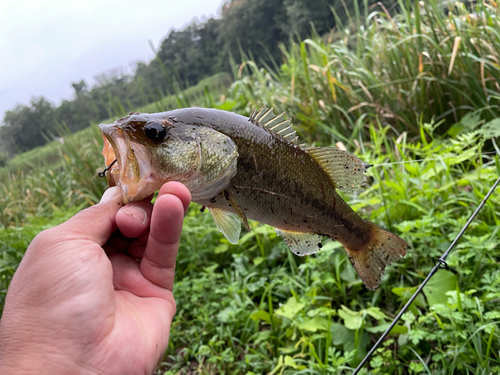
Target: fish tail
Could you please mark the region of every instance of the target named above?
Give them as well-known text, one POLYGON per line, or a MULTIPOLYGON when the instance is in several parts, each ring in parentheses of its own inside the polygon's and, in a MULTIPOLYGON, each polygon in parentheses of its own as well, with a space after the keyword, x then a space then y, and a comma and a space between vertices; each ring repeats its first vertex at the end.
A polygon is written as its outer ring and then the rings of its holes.
POLYGON ((369 240, 358 249, 351 249, 345 246, 349 259, 363 282, 368 289, 373 290, 379 286, 382 280, 386 266, 387 266, 400 258, 405 256, 406 251, 409 247, 407 243, 398 236, 372 223, 368 222, 369 227, 369 240))

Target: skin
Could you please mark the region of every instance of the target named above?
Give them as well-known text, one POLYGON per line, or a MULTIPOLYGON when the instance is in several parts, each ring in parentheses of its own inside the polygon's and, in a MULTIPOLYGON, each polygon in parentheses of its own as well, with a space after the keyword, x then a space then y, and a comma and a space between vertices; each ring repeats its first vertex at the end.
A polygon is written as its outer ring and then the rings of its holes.
POLYGON ((61 225, 40 233, 31 243, 10 285, 0 326, 0 374, 44 373, 51 374, 151 374, 167 347, 171 322, 177 310, 172 292, 176 258, 183 219, 191 198, 188 190, 181 183, 169 182, 161 188, 154 207, 150 202, 151 198, 122 207, 122 193, 119 187, 108 188, 99 204, 82 211, 61 225))
MULTIPOLYGON (((154 114, 134 114, 118 120, 113 124, 101 125, 101 129, 112 148, 106 145, 103 152, 108 166, 116 157, 117 163, 111 173, 128 193, 126 199, 132 201, 148 194, 164 181, 173 180, 185 182, 193 194, 193 201, 209 208, 236 213, 243 222, 252 219, 279 229, 291 250, 300 255, 314 254, 322 247, 321 238, 326 236, 341 243, 346 250, 350 261, 367 287, 373 290, 381 283, 385 267, 405 255, 408 245, 403 239, 362 218, 337 194, 337 190, 358 184, 366 166, 353 155, 330 149, 305 149, 289 141, 288 136, 296 137, 285 123, 282 135, 270 129, 278 126, 268 111, 249 118, 221 110, 197 108, 185 108, 154 114), (213 162, 211 157, 194 158, 189 155, 203 154, 204 149, 217 156, 236 154, 236 174, 224 175, 225 163, 213 162), (218 189, 210 190, 204 181, 193 176, 204 171, 216 172, 209 181, 221 179, 222 183, 213 185, 218 189), (162 132, 162 136, 155 140, 148 136, 148 130, 154 123, 162 132), (229 139, 225 144, 214 133, 229 139), (207 194, 196 194, 194 188, 207 194), (203 133, 203 137, 195 136, 203 133)), ((237 234, 231 233, 228 237, 237 238, 237 234)))
MULTIPOLYGON (((140 181, 138 169, 130 166, 136 164, 137 149, 139 145, 148 150, 150 157, 141 157, 147 160, 159 183, 168 179, 180 180, 182 174, 173 167, 184 163, 183 171, 191 169, 188 156, 196 143, 190 137, 184 136, 190 131, 196 133, 205 132, 203 139, 208 149, 216 150, 222 147, 213 134, 225 134, 237 147, 237 173, 215 193, 194 201, 204 206, 234 211, 233 204, 225 197, 228 193, 240 206, 246 217, 284 230, 325 235, 340 242, 347 248, 355 252, 364 248, 373 234, 373 226, 361 218, 337 193, 331 179, 320 165, 302 148, 286 140, 263 126, 250 123, 247 117, 224 111, 199 108, 188 108, 155 114, 141 114, 128 116, 110 125, 102 125, 102 131, 108 135, 108 140, 117 146, 112 137, 125 137, 134 143, 132 152, 123 148, 117 154, 122 156, 115 168, 121 168, 121 184, 130 186, 140 181), (144 130, 147 122, 162 120, 167 122, 168 136, 160 142, 148 140, 144 130), (168 151, 174 142, 185 150, 175 160, 168 151), (216 131, 208 134, 207 129, 216 131), (135 173, 128 172, 135 169, 135 173)), ((108 165, 118 156, 107 156, 108 165)), ((219 173, 225 169, 222 164, 219 173)), ((104 153, 110 153, 110 148, 104 153)), ((188 174, 187 180, 192 177, 188 174)))

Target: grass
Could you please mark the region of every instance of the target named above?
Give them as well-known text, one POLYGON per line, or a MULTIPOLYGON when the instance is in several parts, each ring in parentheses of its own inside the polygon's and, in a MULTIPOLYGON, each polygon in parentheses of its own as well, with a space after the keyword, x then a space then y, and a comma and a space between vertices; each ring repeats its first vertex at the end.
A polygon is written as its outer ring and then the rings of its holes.
MULTIPOLYGON (((164 366, 170 373, 195 371, 201 373, 340 373, 356 366, 378 336, 420 283, 487 192, 499 173, 492 160, 478 157, 482 142, 470 133, 445 140, 437 137, 424 145, 404 142, 386 147, 386 134, 373 131, 372 143, 366 145, 361 158, 376 165, 371 174, 374 183, 359 196, 348 197, 350 203, 362 216, 397 232, 411 244, 412 249, 404 260, 391 268, 387 281, 374 293, 367 291, 354 273, 343 250, 337 243, 329 242, 318 255, 302 258, 293 257, 271 227, 252 224, 252 232, 244 235, 237 246, 230 245, 210 223, 211 219, 193 206, 186 220, 178 263, 180 276, 175 291, 179 308, 164 366), (383 166, 384 162, 421 159, 425 162, 383 166), (470 161, 464 164, 464 156, 474 154, 470 161)), ((495 287, 500 280, 495 260, 499 255, 499 194, 492 198, 449 259, 449 263, 459 274, 440 270, 371 361, 372 373, 422 373, 427 367, 434 375, 481 370, 488 373, 499 371, 499 338, 494 328, 499 318, 495 287)))
POLYGON ((500 116, 500 23, 499 10, 496 2, 482 1, 466 6, 460 2, 442 2, 434 1, 414 2, 421 13, 414 13, 408 1, 399 1, 401 12, 392 16, 383 8, 376 6, 364 15, 353 16, 349 25, 344 25, 338 20, 337 32, 332 32, 326 39, 315 35, 299 43, 294 42, 282 47, 285 63, 272 69, 259 69, 251 60, 234 75, 241 75, 245 70, 253 74, 236 82, 233 87, 235 97, 239 96, 247 111, 265 104, 286 112, 293 117, 303 135, 322 144, 328 144, 338 140, 348 141, 361 127, 369 137, 369 123, 390 126, 389 136, 397 137, 405 131, 412 135, 419 135, 421 121, 425 123, 444 121, 439 130, 442 133, 468 113, 476 111, 483 121, 488 122, 500 116), (449 4, 448 8, 437 4, 449 4))
MULTIPOLYGON (((29 218, 35 216, 50 216, 52 212, 84 204, 91 205, 97 203, 101 194, 105 187, 105 179, 98 178, 97 173, 104 168, 101 153, 103 143, 97 124, 92 124, 87 128, 71 136, 67 128, 59 127, 59 138, 43 146, 18 155, 9 161, 7 165, 0 169, 0 227, 19 226, 29 218)), ((207 106, 213 106, 213 98, 222 95, 223 89, 230 84, 230 77, 224 73, 220 73, 206 79, 184 91, 180 96, 168 96, 159 101, 140 109, 141 112, 149 112, 164 111, 175 107, 177 102, 189 105, 190 103, 207 106)), ((118 116, 126 115, 126 111, 118 116)), ((112 122, 112 120, 106 120, 102 122, 112 122)))
MULTIPOLYGON (((407 9, 391 18, 382 10, 352 19, 360 28, 340 28, 326 40, 316 37, 284 48, 285 62, 277 68, 260 69, 250 59, 234 71, 236 80, 224 94, 206 89, 189 103, 246 113, 266 103, 290 114, 304 141, 347 148, 375 167, 369 169, 370 186, 358 195, 344 195, 345 199, 363 217, 397 233, 412 245, 406 257, 389 269, 386 279, 374 293, 365 289, 354 272, 342 248, 330 240, 319 254, 302 258, 295 257, 270 227, 251 222, 252 231, 243 233, 238 245, 231 245, 218 231, 209 216, 193 204, 186 217, 178 259, 175 292, 179 312, 173 322, 170 344, 158 373, 336 374, 349 373, 363 357, 449 245, 500 173, 498 158, 484 152, 494 149, 499 135, 500 123, 495 94, 499 27, 496 3, 482 1, 471 14, 458 4, 447 14, 440 11, 434 1, 427 1, 418 18, 407 9), (456 37, 462 38, 454 53, 456 37)), ((500 194, 493 195, 447 260, 454 272, 440 269, 372 358, 367 369, 374 374, 447 374, 498 373, 500 369, 500 302, 498 260, 500 256, 500 194)), ((19 163, 17 169, 5 169, 0 187, 0 294, 2 304, 9 281, 28 243, 38 231, 62 221, 84 206, 97 202, 106 185, 95 173, 102 165, 100 136, 95 126, 50 148, 33 151, 30 157, 41 160, 39 164, 19 163)), ((181 105, 186 98, 180 96, 176 100, 181 105)))
MULTIPOLYGON (((152 113, 166 111, 175 108, 180 104, 183 106, 190 106, 191 103, 200 105, 209 106, 207 102, 211 99, 206 97, 209 92, 213 103, 213 97, 218 97, 224 94, 225 90, 230 86, 232 81, 230 76, 225 73, 218 73, 201 81, 196 85, 188 88, 182 92, 179 96, 170 95, 162 98, 156 102, 152 103, 141 108, 129 108, 129 111, 137 111, 147 113, 152 113)), ((38 168, 50 166, 56 168, 60 167, 62 162, 61 153, 65 149, 61 143, 60 138, 50 142, 45 145, 17 155, 14 158, 10 159, 5 167, 0 168, 0 178, 5 178, 12 173, 29 172, 38 168)), ((75 134, 76 138, 83 143, 93 142, 96 137, 96 133, 91 124, 89 128, 80 131, 75 134)), ((61 137, 70 133, 63 125, 59 130, 57 136, 61 137)), ((118 104, 117 108, 121 108, 121 112, 117 114, 117 117, 125 116, 128 112, 124 108, 122 104, 118 104)), ((113 121, 109 119, 101 121, 105 124, 113 121)), ((94 129, 98 124, 93 124, 94 129)))

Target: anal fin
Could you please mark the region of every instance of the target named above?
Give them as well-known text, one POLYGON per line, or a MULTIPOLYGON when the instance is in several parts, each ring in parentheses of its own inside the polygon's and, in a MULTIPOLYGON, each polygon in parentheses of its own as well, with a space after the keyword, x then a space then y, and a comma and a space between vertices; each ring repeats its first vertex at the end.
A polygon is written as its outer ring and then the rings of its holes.
POLYGON ((313 254, 317 252, 321 249, 322 245, 321 241, 323 236, 315 233, 308 233, 288 231, 276 228, 275 229, 276 234, 282 236, 285 242, 293 253, 299 256, 303 256, 313 254))
POLYGON ((237 214, 224 210, 217 208, 207 207, 218 229, 222 232, 229 242, 233 244, 237 244, 240 236, 241 228, 241 222, 239 217, 237 214))

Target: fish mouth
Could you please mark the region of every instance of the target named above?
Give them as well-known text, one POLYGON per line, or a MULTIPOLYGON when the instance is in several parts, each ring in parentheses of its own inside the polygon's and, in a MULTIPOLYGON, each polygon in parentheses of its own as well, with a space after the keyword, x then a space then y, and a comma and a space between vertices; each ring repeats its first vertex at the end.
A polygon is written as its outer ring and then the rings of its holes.
POLYGON ((122 129, 115 124, 102 124, 99 126, 102 133, 104 141, 104 145, 102 153, 105 159, 106 166, 110 166, 116 159, 116 161, 108 172, 108 180, 109 186, 119 186, 122 190, 124 204, 143 199, 152 194, 156 190, 151 164, 151 155, 143 145, 132 141, 122 129))

